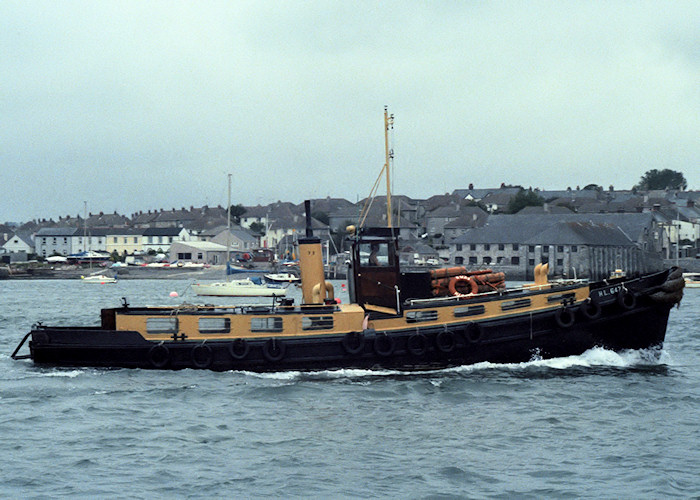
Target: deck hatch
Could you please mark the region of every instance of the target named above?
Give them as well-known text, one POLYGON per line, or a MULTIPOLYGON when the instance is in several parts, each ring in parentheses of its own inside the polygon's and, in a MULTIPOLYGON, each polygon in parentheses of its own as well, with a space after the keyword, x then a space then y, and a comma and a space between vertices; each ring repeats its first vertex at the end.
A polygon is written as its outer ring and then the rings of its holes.
POLYGON ((148 334, 170 334, 178 332, 178 318, 174 317, 156 317, 154 318, 147 318, 146 323, 148 334))
POLYGON ((406 312, 406 320, 408 323, 423 322, 433 321, 437 321, 438 317, 438 313, 437 310, 418 310, 416 311, 410 311, 406 312))
POLYGON ((454 317, 464 317, 471 316, 480 315, 485 313, 485 305, 475 305, 477 306, 458 307, 454 309, 454 317))
POLYGON ((200 334, 223 334, 230 333, 230 318, 210 317, 199 318, 198 325, 200 334))
POLYGON ((251 332, 281 332, 283 329, 283 318, 279 317, 255 317, 251 319, 251 332))
POLYGON ((529 307, 531 304, 531 300, 528 298, 522 298, 524 299, 519 299, 508 301, 503 302, 501 305, 501 311, 507 311, 516 309, 529 307))
POLYGON ((302 330, 325 330, 333 328, 333 316, 304 316, 302 319, 302 330))

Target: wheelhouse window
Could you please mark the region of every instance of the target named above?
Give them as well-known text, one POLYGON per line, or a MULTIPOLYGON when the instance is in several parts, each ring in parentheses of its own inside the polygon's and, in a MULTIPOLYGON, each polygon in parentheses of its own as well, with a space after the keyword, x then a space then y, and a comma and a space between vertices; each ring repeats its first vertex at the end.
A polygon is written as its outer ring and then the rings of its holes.
POLYGON ((361 243, 359 247, 361 266, 371 266, 375 267, 390 266, 394 264, 390 259, 389 244, 386 242, 374 242, 370 243, 361 243))
POLYGON ((215 334, 230 333, 230 318, 206 317, 208 318, 199 318, 199 332, 203 334, 215 334))
POLYGON ((251 319, 251 332, 278 332, 282 331, 283 327, 283 318, 279 317, 256 317, 251 319))
POLYGON ((148 334, 170 334, 178 332, 178 318, 172 317, 155 317, 153 318, 147 318, 146 323, 148 334))

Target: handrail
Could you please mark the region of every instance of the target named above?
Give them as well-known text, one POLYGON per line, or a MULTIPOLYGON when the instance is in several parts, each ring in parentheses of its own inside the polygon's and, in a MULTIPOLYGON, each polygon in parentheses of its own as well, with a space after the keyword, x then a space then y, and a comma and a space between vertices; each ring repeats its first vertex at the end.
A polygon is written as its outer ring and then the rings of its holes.
POLYGON ((17 353, 23 345, 27 339, 32 333, 32 331, 31 331, 25 335, 19 344, 14 351, 11 356, 11 358, 17 360, 22 359, 26 359, 31 358, 31 354, 27 355, 17 356, 17 353))

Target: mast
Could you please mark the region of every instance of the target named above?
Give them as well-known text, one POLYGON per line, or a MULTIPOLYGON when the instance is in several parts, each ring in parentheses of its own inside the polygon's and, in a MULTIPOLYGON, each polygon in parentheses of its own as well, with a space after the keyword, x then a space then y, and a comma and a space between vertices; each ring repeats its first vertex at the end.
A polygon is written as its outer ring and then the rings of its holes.
POLYGON ((89 260, 89 265, 90 271, 92 268, 92 260, 90 250, 90 246, 87 239, 87 201, 84 201, 84 247, 88 256, 89 260))
POLYGON ((389 147, 389 139, 388 135, 389 129, 393 127, 394 116, 388 114, 387 105, 384 109, 385 147, 385 163, 384 168, 386 172, 387 203, 387 226, 391 228, 392 226, 391 193, 390 176, 390 159, 392 158, 393 154, 389 147))
POLYGON ((226 265, 227 273, 226 271, 227 281, 229 275, 228 271, 228 267, 230 262, 230 240, 231 232, 230 234, 231 226, 231 184, 232 174, 228 173, 228 187, 227 210, 227 228, 226 245, 227 249, 226 258, 226 265))

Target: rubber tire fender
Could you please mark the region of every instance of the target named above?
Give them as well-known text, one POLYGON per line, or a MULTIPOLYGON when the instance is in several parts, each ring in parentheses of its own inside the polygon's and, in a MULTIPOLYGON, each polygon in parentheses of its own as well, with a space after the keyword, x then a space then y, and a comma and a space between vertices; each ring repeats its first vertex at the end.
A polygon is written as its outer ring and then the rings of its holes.
POLYGON ((602 312, 602 308, 598 301, 590 299, 580 305, 581 314, 587 319, 590 320, 594 320, 600 317, 602 312))
POLYGON ((428 341, 425 335, 418 332, 413 334, 408 337, 406 343, 406 347, 409 353, 415 356, 423 356, 427 352, 428 348, 428 341))
POLYGON ((250 350, 250 346, 246 340, 242 338, 238 338, 232 341, 228 346, 229 353, 233 359, 237 360, 241 360, 245 359, 248 355, 250 350))
POLYGON ((213 360, 213 352, 210 346, 204 343, 194 346, 190 354, 191 361, 195 368, 204 369, 209 368, 213 360))
POLYGON ((557 324, 560 328, 570 328, 575 322, 575 313, 572 308, 564 306, 556 310, 555 315, 555 320, 557 324))
POLYGON ((393 354, 395 347, 395 341, 393 337, 384 332, 377 334, 374 340, 374 350, 379 356, 387 357, 393 354))
POLYGON ((481 342, 482 336, 482 328, 480 324, 473 322, 471 322, 466 325, 465 331, 465 335, 468 342, 472 344, 476 344, 481 342))
POLYGON ((348 332, 343 336, 342 343, 343 348, 346 353, 353 355, 359 354, 364 349, 365 341, 365 336, 363 332, 355 331, 351 331, 353 332, 348 332))
POLYGON ((276 362, 281 361, 284 357, 286 353, 286 347, 285 343, 275 338, 271 338, 266 341, 263 345, 262 349, 263 355, 267 361, 272 362, 276 362))
POLYGON ((158 344, 152 347, 151 347, 148 353, 148 359, 153 368, 160 369, 165 368, 170 361, 170 352, 167 346, 162 344, 158 344))
POLYGON ((438 349, 440 351, 443 353, 447 353, 452 352, 455 348, 457 344, 455 334, 451 331, 446 329, 441 331, 436 335, 435 342, 438 349))
POLYGON ((631 310, 635 308, 637 300, 636 296, 631 292, 627 290, 621 290, 618 294, 617 298, 617 302, 620 307, 625 310, 631 310))

